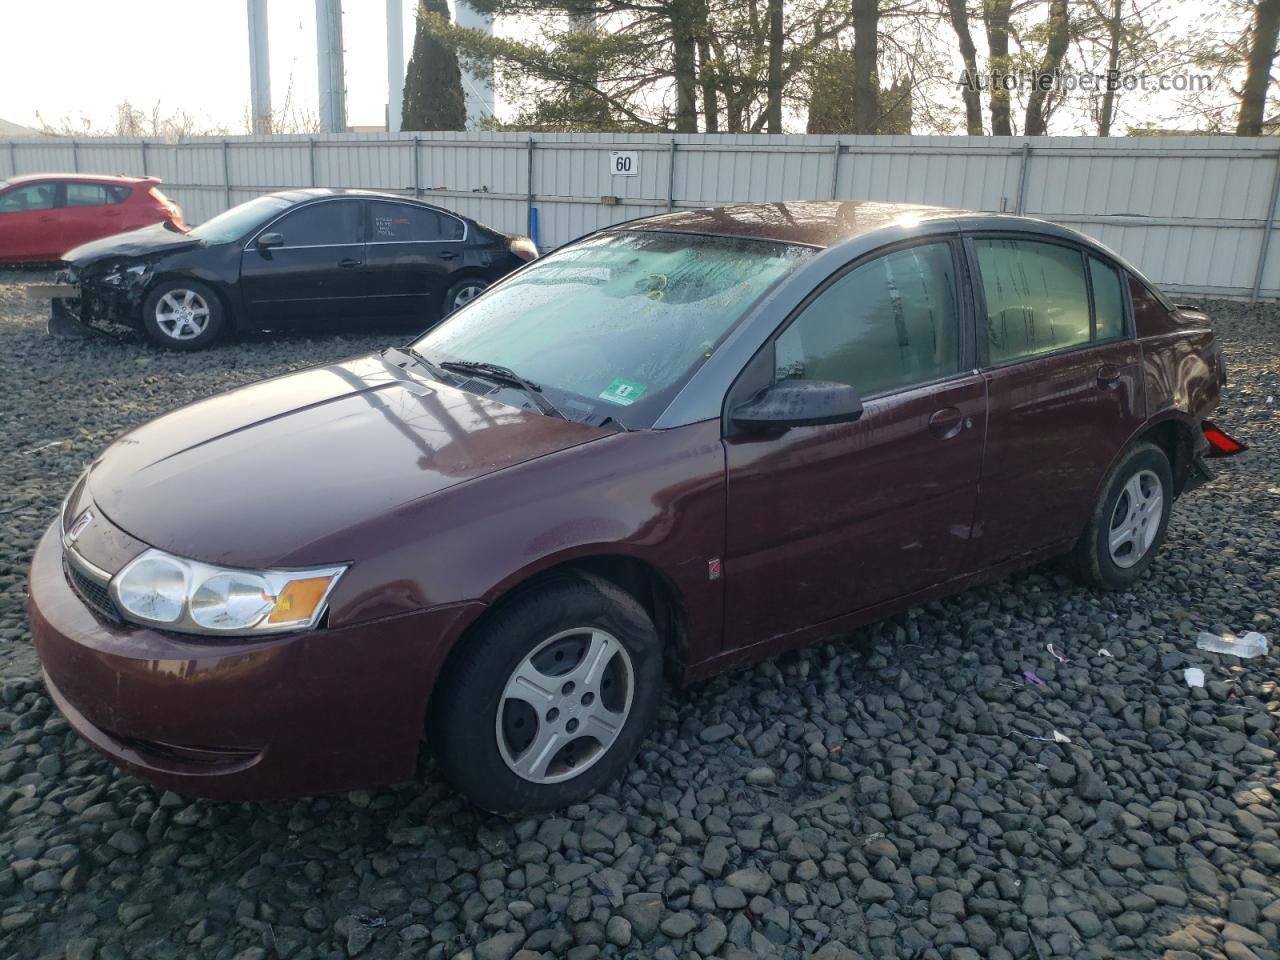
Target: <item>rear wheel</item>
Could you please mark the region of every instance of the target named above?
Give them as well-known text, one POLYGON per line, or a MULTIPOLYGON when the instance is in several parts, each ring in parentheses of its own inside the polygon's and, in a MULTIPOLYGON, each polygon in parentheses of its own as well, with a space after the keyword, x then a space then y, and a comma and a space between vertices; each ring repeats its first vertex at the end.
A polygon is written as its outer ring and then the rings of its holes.
POLYGON ((479 277, 466 277, 452 284, 447 291, 443 301, 442 317, 446 317, 469 303, 482 293, 489 286, 489 282, 479 277))
POLYGON ((1164 539, 1173 498, 1172 471, 1166 454, 1156 445, 1143 441, 1126 452, 1114 469, 1074 551, 1074 566, 1080 578, 1090 585, 1106 590, 1125 590, 1144 574, 1164 539))
POLYGON ((194 280, 179 279, 161 282, 147 296, 143 305, 143 326, 150 339, 161 346, 187 351, 201 349, 211 344, 221 335, 225 320, 221 303, 215 292, 208 285, 194 280))
POLYGON ((657 711, 661 688, 661 649, 658 634, 641 605, 610 582, 588 575, 565 575, 526 591, 494 613, 481 629, 460 641, 466 645, 439 682, 428 720, 428 733, 445 777, 479 807, 510 815, 556 809, 586 798, 616 778, 632 760, 657 711))

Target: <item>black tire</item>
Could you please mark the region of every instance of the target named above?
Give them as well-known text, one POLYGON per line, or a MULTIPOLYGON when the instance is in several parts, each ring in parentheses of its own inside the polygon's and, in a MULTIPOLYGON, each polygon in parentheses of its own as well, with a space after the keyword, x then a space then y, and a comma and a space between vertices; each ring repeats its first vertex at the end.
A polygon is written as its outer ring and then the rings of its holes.
MULTIPOLYGON (((662 692, 661 641, 648 615, 634 598, 606 580, 587 574, 573 574, 542 581, 511 598, 466 638, 439 680, 427 717, 427 734, 444 777, 477 806, 496 813, 511 815, 555 810, 583 800, 616 779, 631 762, 656 715, 662 692), (630 659, 633 680, 629 709, 612 744, 588 758, 582 772, 572 773, 573 752, 589 751, 601 742, 582 737, 550 755, 570 758, 556 766, 566 778, 555 782, 536 782, 519 774, 503 755, 504 748, 518 762, 525 754, 512 751, 506 732, 523 711, 538 724, 526 748, 532 752, 543 722, 522 699, 503 699, 509 680, 534 652, 556 636, 580 628, 597 628, 616 638, 630 659)), ((584 686, 555 703, 566 710, 551 709, 560 725, 548 724, 547 729, 575 729, 578 722, 565 719, 584 686)), ((600 701, 605 701, 607 681, 599 681, 600 701)), ((623 661, 616 652, 610 662, 610 670, 623 661)))
POLYGON ((484 290, 490 285, 490 281, 482 277, 474 276, 468 276, 457 281, 450 286, 444 296, 440 315, 442 319, 448 316, 484 290), (459 298, 463 298, 463 302, 459 302, 459 298))
POLYGON ((215 291, 208 285, 200 281, 180 278, 162 281, 147 294, 142 307, 143 328, 149 338, 158 345, 179 351, 192 351, 206 348, 220 338, 224 330, 226 321, 223 305, 215 291), (161 315, 166 312, 174 316, 174 304, 193 310, 189 323, 162 320, 161 315), (194 327, 201 324, 197 332, 194 327))
POLYGON ((1113 469, 1072 555, 1072 566, 1078 578, 1088 585, 1106 591, 1126 590, 1144 575, 1165 538, 1173 497, 1173 482, 1171 466, 1163 450, 1150 442, 1141 442, 1130 448, 1113 469), (1149 497, 1152 476, 1160 485, 1161 500, 1158 517, 1153 510, 1148 518, 1127 526, 1118 514, 1133 516, 1130 510, 1134 502, 1131 484, 1136 482, 1149 497), (1128 535, 1132 529, 1135 534, 1114 553, 1111 544, 1113 533, 1118 538, 1128 535))

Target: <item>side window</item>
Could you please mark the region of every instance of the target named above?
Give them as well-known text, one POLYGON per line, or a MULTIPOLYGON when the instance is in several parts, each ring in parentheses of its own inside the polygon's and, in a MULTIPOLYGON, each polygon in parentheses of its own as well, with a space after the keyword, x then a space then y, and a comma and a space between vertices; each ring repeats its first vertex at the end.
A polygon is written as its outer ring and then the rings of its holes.
POLYGON ((20 212, 54 208, 56 188, 54 183, 40 183, 20 187, 0 196, 0 213, 20 212))
POLYGON ((119 187, 111 185, 69 182, 66 186, 66 195, 65 206, 70 207, 78 207, 97 206, 121 203, 129 194, 128 188, 119 187))
POLYGON ((831 284, 780 336, 775 345, 776 378, 841 382, 855 387, 865 396, 942 378, 959 371, 958 315, 954 263, 949 245, 933 242, 894 252, 858 267, 831 284))
POLYGON ((371 202, 369 206, 370 216, 369 242, 429 242, 462 239, 463 227, 461 221, 428 208, 404 204, 371 202))
POLYGON ((1090 339, 1090 317, 1088 292, 1081 253, 1071 248, 1050 243, 1005 239, 977 239, 975 244, 986 302, 988 339, 992 364, 1000 364, 1087 343, 1090 339))
POLYGON ((312 204, 287 215, 271 226, 268 231, 283 234, 286 247, 350 244, 359 242, 359 223, 360 205, 359 201, 336 200, 312 204))
POLYGON ((1094 297, 1095 317, 1095 339, 1100 341, 1121 338, 1124 333, 1124 300, 1119 274, 1114 268, 1093 257, 1089 257, 1088 262, 1094 297))

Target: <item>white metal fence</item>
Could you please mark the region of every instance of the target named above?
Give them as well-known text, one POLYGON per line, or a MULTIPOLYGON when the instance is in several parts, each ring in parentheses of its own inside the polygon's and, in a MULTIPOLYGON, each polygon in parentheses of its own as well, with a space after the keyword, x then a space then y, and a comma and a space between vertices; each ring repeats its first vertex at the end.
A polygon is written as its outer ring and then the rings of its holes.
POLYGON ((548 249, 610 223, 671 209, 734 202, 840 198, 916 202, 986 211, 1011 210, 1076 227, 1118 250, 1171 292, 1207 295, 1280 297, 1280 245, 1272 243, 1280 178, 1280 140, 1275 138, 1179 137, 1117 139, 895 136, 511 134, 456 133, 198 138, 176 143, 117 139, 29 139, 0 143, 0 175, 37 172, 143 173, 158 176, 193 224, 261 193, 298 186, 359 187, 419 195, 498 228, 528 233, 533 210, 540 244, 548 249), (631 176, 614 172, 613 152, 630 153, 631 176))

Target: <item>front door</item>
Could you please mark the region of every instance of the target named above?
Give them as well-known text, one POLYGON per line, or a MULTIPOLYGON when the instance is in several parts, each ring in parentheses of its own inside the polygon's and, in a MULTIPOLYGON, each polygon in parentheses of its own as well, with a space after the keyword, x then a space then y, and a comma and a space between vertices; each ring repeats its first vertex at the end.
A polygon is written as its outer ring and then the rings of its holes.
POLYGON ((441 303, 450 281, 451 272, 461 265, 465 224, 459 219, 419 203, 369 200, 367 205, 368 227, 367 266, 373 290, 370 305, 378 314, 420 320, 424 327, 438 319, 441 303))
POLYGON ((69 248, 61 245, 61 219, 65 212, 57 202, 58 186, 53 182, 40 182, 13 187, 0 195, 0 262, 56 260, 69 248))
POLYGON ((1039 240, 979 236, 970 241, 985 301, 984 376, 988 383, 990 409, 986 452, 969 567, 985 567, 1076 538, 1084 527, 1108 467, 1145 418, 1140 348, 1130 333, 1126 300, 1115 267, 1071 245, 1039 240))
POLYGON ((942 582, 958 573, 972 522, 985 434, 986 383, 972 368, 965 336, 968 298, 958 272, 959 244, 945 241, 911 245, 863 263, 834 278, 787 326, 772 345, 776 380, 796 378, 845 383, 860 388, 865 413, 854 423, 793 428, 779 434, 734 434, 726 438, 728 518, 724 571, 726 586, 726 646, 741 647, 812 625, 942 582))
POLYGON ((258 235, 278 233, 283 237, 284 245, 265 249, 251 239, 241 255, 241 286, 248 314, 254 327, 305 326, 311 322, 364 316, 370 312, 363 301, 368 292, 368 275, 364 268, 364 245, 362 235, 362 199, 340 198, 308 203, 267 225, 258 235))

